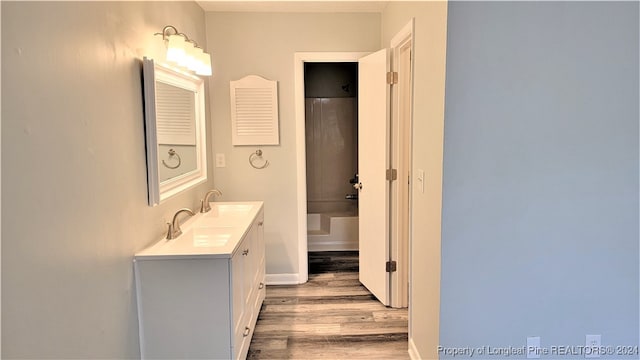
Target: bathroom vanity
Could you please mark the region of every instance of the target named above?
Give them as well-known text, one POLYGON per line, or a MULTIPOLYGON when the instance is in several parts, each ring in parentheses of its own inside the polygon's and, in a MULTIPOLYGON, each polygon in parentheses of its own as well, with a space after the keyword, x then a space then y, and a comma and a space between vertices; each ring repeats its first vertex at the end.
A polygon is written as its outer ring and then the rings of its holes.
POLYGON ((265 294, 265 257, 263 231, 263 202, 211 202, 211 211, 203 214, 199 213, 182 224, 182 235, 172 240, 163 240, 135 255, 134 262, 137 296, 141 355, 143 359, 169 358, 174 359, 242 359, 246 358, 256 322, 265 294))

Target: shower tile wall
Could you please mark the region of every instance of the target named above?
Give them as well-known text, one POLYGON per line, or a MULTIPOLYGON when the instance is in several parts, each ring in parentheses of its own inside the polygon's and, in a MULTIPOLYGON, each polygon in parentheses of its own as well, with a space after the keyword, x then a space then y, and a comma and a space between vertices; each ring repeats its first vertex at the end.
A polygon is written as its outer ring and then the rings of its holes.
POLYGON ((343 212, 356 213, 357 201, 345 199, 345 194, 356 193, 349 181, 357 171, 357 97, 345 97, 341 98, 305 98, 306 116, 306 143, 307 189, 308 213, 330 213, 343 212))

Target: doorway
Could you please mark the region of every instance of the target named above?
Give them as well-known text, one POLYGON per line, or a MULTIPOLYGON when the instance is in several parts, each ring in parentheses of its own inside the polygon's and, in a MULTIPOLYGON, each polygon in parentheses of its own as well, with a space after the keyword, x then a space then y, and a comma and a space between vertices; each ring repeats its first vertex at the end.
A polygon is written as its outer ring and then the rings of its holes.
MULTIPOLYGON (((307 200, 306 148, 304 86, 304 64, 308 62, 357 62, 366 57, 378 62, 372 58, 384 59, 382 67, 376 67, 375 78, 380 80, 375 80, 377 86, 381 86, 384 90, 376 91, 384 96, 379 100, 372 100, 373 104, 387 104, 376 113, 383 114, 383 125, 382 137, 376 148, 376 153, 382 148, 383 165, 382 172, 378 168, 375 172, 383 175, 374 177, 376 182, 383 181, 385 190, 376 194, 386 199, 381 209, 383 215, 376 214, 375 220, 369 219, 366 224, 386 223, 383 230, 373 233, 377 239, 375 246, 383 248, 375 252, 384 256, 367 267, 376 270, 376 281, 387 285, 381 287, 385 295, 376 297, 385 305, 395 307, 408 307, 408 280, 410 237, 408 228, 411 216, 408 196, 398 194, 398 177, 390 166, 398 166, 393 159, 399 150, 391 146, 391 141, 396 145, 401 141, 405 147, 402 163, 408 168, 411 145, 402 140, 410 136, 392 140, 393 136, 401 131, 391 125, 390 99, 391 86, 396 86, 393 82, 393 72, 397 72, 399 62, 394 60, 394 71, 389 73, 391 62, 390 51, 386 50, 383 55, 371 57, 369 53, 295 53, 296 132, 298 215, 299 263, 298 274, 298 283, 305 283, 308 279, 307 200), (404 226, 402 237, 394 235, 396 228, 391 228, 391 224, 404 226), (403 206, 403 214, 397 219, 398 206, 403 206), (400 198, 404 199, 403 203, 396 204, 392 209, 392 203, 400 198), (405 244, 392 244, 392 241, 405 241, 405 244), (387 82, 390 74, 392 82, 387 82)), ((409 122, 403 125, 407 135, 410 134, 410 123, 411 105, 410 90, 412 86, 410 82, 411 74, 406 75, 406 66, 396 78, 410 80, 402 96, 409 96, 408 100, 394 96, 403 101, 396 101, 392 108, 395 112, 403 104, 410 107, 403 112, 408 115, 403 118, 409 122)), ((359 178, 359 193, 372 189, 369 181, 363 185, 359 178)), ((363 229, 363 204, 359 210, 360 233, 363 229)), ((359 93, 360 103, 365 98, 370 99, 361 92, 370 86, 360 86, 359 93)), ((360 149, 358 167, 362 168, 362 149, 360 149)), ((359 144, 366 137, 359 135, 359 144)), ((358 112, 371 106, 360 107, 358 112)), ((361 279, 370 291, 372 288, 361 279)), ((401 93, 397 89, 394 94, 401 93)), ((410 187, 405 183, 407 191, 410 187)), ((411 40, 411 30, 408 36, 411 40)), ((362 262, 360 270, 362 275, 362 262)))
POLYGON ((307 243, 309 252, 326 251, 358 251, 358 195, 352 184, 357 183, 358 137, 358 64, 354 62, 305 62, 304 67, 305 101, 305 126, 307 201, 307 243))
POLYGON ((356 62, 368 53, 358 52, 304 52, 295 54, 294 63, 295 105, 296 127, 296 153, 297 175, 296 189, 297 193, 298 253, 298 275, 294 282, 300 284, 308 282, 308 250, 307 235, 308 231, 307 222, 307 186, 306 163, 306 141, 304 71, 304 63, 333 63, 356 62))

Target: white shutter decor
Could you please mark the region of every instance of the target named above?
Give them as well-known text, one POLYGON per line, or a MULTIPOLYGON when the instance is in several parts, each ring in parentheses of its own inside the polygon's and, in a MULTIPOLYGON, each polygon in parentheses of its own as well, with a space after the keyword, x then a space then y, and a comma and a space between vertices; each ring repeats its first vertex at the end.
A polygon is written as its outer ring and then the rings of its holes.
POLYGON ((192 91, 161 82, 156 82, 156 112, 157 140, 159 144, 188 145, 196 145, 195 114, 195 97, 192 91))
POLYGON ((232 123, 232 145, 279 145, 277 81, 271 81, 255 75, 250 75, 238 80, 230 82, 231 119, 232 123))

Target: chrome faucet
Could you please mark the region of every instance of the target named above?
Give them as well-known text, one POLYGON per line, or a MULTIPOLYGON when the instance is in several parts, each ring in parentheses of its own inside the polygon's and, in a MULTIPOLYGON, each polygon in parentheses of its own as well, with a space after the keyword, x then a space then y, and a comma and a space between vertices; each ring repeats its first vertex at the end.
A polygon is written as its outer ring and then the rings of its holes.
POLYGON ((168 231, 166 237, 167 240, 175 239, 176 238, 182 234, 182 233, 179 222, 178 221, 178 215, 182 213, 182 212, 186 212, 190 214, 190 216, 194 216, 195 214, 191 209, 187 208, 184 208, 179 210, 174 214, 173 218, 172 223, 167 223, 168 227, 168 231))
POLYGON ((209 198, 211 195, 222 196, 222 192, 216 189, 214 189, 207 192, 204 197, 201 201, 201 206, 200 213, 205 213, 211 210, 211 208, 209 204, 209 198))

